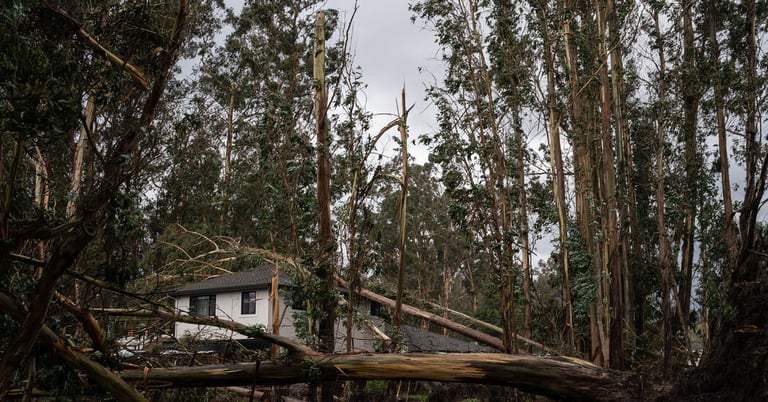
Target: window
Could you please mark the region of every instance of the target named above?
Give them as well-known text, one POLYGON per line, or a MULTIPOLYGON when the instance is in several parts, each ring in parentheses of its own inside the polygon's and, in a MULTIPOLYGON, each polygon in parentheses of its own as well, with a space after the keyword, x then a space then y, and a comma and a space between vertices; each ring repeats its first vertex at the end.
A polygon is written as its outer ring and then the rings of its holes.
POLYGON ((379 303, 374 301, 370 301, 370 314, 371 316, 382 317, 383 312, 383 306, 379 303))
POLYGON ((242 292, 242 297, 241 314, 256 314, 256 308, 257 296, 255 291, 242 292))
POLYGON ((204 316, 216 316, 216 295, 202 295, 200 296, 190 296, 190 306, 189 311, 191 315, 204 316))

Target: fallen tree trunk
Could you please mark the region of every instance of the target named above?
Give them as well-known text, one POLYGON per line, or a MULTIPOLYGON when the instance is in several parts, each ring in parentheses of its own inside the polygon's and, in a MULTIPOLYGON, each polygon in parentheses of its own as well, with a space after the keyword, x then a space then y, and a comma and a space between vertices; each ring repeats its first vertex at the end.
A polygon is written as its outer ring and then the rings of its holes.
POLYGON ((128 370, 121 374, 123 380, 142 389, 174 387, 213 387, 259 385, 275 385, 308 382, 359 380, 414 380, 452 382, 508 386, 557 399, 573 401, 609 401, 613 400, 632 401, 644 400, 639 381, 633 374, 605 369, 577 359, 562 357, 545 358, 526 355, 479 353, 463 354, 367 354, 324 356, 307 356, 290 363, 260 362, 255 363, 169 368, 154 368, 142 370, 128 370))
POLYGON ((259 330, 234 321, 221 319, 216 317, 181 315, 178 310, 174 313, 155 306, 154 308, 145 308, 143 307, 130 309, 120 308, 95 308, 90 310, 91 312, 122 316, 154 318, 165 318, 170 320, 192 324, 204 325, 227 329, 254 339, 260 339, 285 348, 292 353, 300 355, 321 355, 321 352, 317 352, 306 346, 282 336, 271 334, 263 330, 259 330))
MULTIPOLYGON (((475 325, 488 329, 497 333, 503 336, 503 329, 495 325, 483 321, 476 318, 452 309, 445 307, 433 302, 427 302, 429 306, 438 309, 465 320, 475 325)), ((562 353, 552 348, 546 346, 540 343, 524 337, 517 335, 516 334, 517 340, 524 342, 526 344, 555 356, 561 356, 562 353)))
MULTIPOLYGON (((240 387, 225 387, 224 390, 243 396, 256 399, 260 401, 265 400, 271 396, 268 392, 263 392, 240 387)), ((280 396, 280 401, 285 402, 305 402, 302 400, 298 399, 284 396, 280 396)))
MULTIPOLYGON (((455 332, 468 337, 478 342, 496 349, 500 351, 504 350, 502 341, 498 338, 481 332, 461 324, 451 321, 443 317, 403 304, 402 307, 402 312, 418 318, 422 318, 455 332)), ((396 302, 393 300, 370 291, 364 288, 358 290, 360 296, 391 308, 395 307, 396 302)), ((342 287, 349 289, 349 285, 343 280, 337 277, 335 281, 342 287)))
MULTIPOLYGON (((462 335, 500 351, 504 350, 503 342, 498 338, 462 324, 450 320, 446 318, 409 305, 402 305, 402 312, 414 317, 426 320, 441 327, 462 335)), ((293 259, 284 256, 269 250, 249 247, 248 252, 255 254, 272 264, 280 263, 285 264, 305 274, 311 275, 307 269, 293 259)), ((390 308, 395 308, 396 301, 361 287, 362 289, 356 290, 361 297, 381 304, 390 308)), ((538 342, 516 335, 516 339, 552 355, 560 355, 561 353, 538 342)), ((337 275, 335 278, 337 285, 351 291, 349 284, 337 275)), ((487 327, 491 324, 483 323, 479 324, 487 327)), ((493 331, 499 327, 491 326, 493 331)), ((481 321, 474 319, 478 325, 481 321)), ((464 319, 470 317, 464 315, 464 319)))
MULTIPOLYGON (((52 344, 55 353, 70 365, 88 375, 91 380, 105 390, 112 394, 115 399, 126 402, 147 402, 146 398, 124 382, 120 377, 99 363, 72 349, 47 326, 42 325, 39 331, 42 341, 52 344)), ((15 302, 8 294, 0 292, 0 310, 18 322, 22 322, 27 312, 15 302)))
MULTIPOLYGON (((411 316, 425 320, 471 339, 500 351, 504 350, 503 342, 497 337, 482 332, 475 329, 440 316, 409 305, 402 305, 402 312, 411 316)), ((283 264, 296 270, 304 275, 313 275, 308 270, 294 259, 282 255, 273 251, 257 248, 248 248, 242 251, 254 254, 271 264, 283 264)), ((363 288, 356 290, 361 297, 394 309, 396 301, 363 288)), ((554 355, 561 355, 559 351, 516 334, 516 340, 526 343, 546 353, 554 355)), ((335 280, 337 285, 351 291, 349 284, 336 275, 335 280)), ((499 328, 486 323, 481 324, 479 320, 473 319, 475 323, 495 330, 499 328)), ((464 319, 471 317, 464 315, 464 319)))

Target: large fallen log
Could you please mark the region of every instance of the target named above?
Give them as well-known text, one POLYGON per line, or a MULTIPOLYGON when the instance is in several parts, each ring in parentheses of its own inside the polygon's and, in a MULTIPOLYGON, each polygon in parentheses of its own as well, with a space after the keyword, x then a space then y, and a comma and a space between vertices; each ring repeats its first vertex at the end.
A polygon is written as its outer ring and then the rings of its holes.
POLYGON ((359 380, 416 380, 469 383, 508 386, 557 399, 573 401, 638 401, 644 399, 637 377, 630 373, 608 370, 581 360, 564 357, 542 357, 488 353, 471 353, 467 354, 367 354, 324 356, 307 356, 295 361, 285 363, 266 361, 256 363, 167 368, 157 368, 124 371, 121 375, 123 380, 142 389, 173 387, 210 387, 260 385, 276 385, 309 382, 359 380))

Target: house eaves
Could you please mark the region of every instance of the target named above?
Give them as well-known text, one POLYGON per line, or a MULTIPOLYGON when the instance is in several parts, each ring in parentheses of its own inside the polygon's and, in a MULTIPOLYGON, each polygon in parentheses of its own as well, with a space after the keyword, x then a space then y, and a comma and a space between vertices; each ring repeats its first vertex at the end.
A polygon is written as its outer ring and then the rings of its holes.
MULTIPOLYGON (((168 293, 172 297, 222 293, 246 290, 266 289, 271 287, 271 283, 275 270, 274 266, 268 265, 262 265, 262 266, 249 270, 222 275, 210 278, 206 280, 189 284, 178 288, 168 293)), ((287 273, 281 270, 279 274, 279 286, 290 286, 290 279, 287 273)))

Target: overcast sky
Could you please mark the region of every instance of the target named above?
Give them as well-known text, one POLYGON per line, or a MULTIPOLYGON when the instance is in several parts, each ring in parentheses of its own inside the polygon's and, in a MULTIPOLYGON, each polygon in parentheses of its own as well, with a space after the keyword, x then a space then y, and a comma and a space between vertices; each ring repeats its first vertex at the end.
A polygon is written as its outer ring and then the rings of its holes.
MULTIPOLYGON (((419 21, 411 22, 411 13, 408 9, 411 0, 358 0, 358 12, 354 16, 350 49, 354 56, 354 64, 362 68, 362 81, 367 84, 365 104, 368 111, 376 115, 371 128, 374 134, 397 114, 401 90, 405 85, 407 105, 415 104, 408 118, 410 143, 423 134, 436 131, 435 109, 424 99, 426 86, 443 77, 442 66, 433 33, 419 21)), ((339 11, 339 18, 345 25, 352 17, 356 0, 328 0, 317 9, 335 9, 339 11)), ((427 152, 423 146, 411 146, 409 150, 419 164, 427 161, 427 152)), ((243 5, 242 0, 227 0, 226 5, 239 13, 243 5)), ((380 145, 387 152, 398 146, 386 136, 380 145)), ((328 39, 332 42, 338 40, 342 33, 328 39)))
MULTIPOLYGON (((398 110, 401 89, 405 86, 408 105, 415 104, 408 119, 411 141, 424 133, 436 131, 435 109, 424 99, 425 86, 435 82, 435 76, 442 77, 442 66, 434 36, 420 21, 412 22, 407 0, 360 0, 353 20, 351 49, 354 55, 354 63, 362 68, 363 80, 367 85, 366 94, 367 110, 378 115, 373 123, 372 130, 375 134, 384 125, 393 119, 398 110)), ((323 8, 339 10, 340 19, 349 22, 355 5, 355 0, 328 0, 323 8)), ((411 153, 420 164, 426 161, 427 153, 424 147, 411 147, 411 153)), ((382 141, 384 149, 390 151, 398 146, 393 142, 386 140, 392 137, 387 135, 382 141)))

